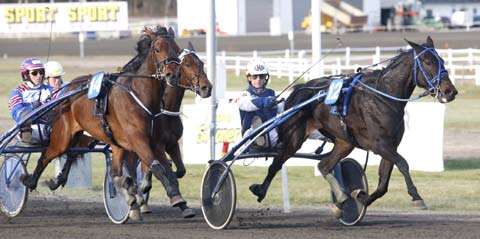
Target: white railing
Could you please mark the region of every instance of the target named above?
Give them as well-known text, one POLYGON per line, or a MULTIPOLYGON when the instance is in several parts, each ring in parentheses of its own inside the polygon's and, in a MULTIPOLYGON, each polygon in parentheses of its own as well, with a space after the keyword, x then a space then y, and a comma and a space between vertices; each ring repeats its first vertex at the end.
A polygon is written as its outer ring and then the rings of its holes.
MULTIPOLYGON (((225 69, 234 71, 237 76, 244 70, 247 64, 253 57, 262 57, 268 65, 270 69, 270 75, 273 77, 289 77, 290 82, 300 75, 312 65, 311 54, 311 50, 281 50, 279 51, 263 51, 241 52, 228 52, 222 51, 217 57, 217 64, 222 64, 225 69)), ((360 67, 365 67, 380 68, 385 67, 387 62, 379 64, 374 67, 372 65, 386 60, 399 54, 399 49, 406 50, 408 47, 392 47, 354 48, 346 47, 348 48, 330 49, 324 49, 323 52, 324 59, 320 62, 320 75, 333 75, 350 73, 354 72, 360 67)), ((437 49, 437 51, 444 61, 450 77, 453 82, 458 81, 473 81, 476 85, 480 85, 480 49, 437 49)), ((304 76, 305 80, 309 80, 311 75, 307 72, 304 76)), ((205 60, 205 56, 200 53, 200 57, 205 60)))

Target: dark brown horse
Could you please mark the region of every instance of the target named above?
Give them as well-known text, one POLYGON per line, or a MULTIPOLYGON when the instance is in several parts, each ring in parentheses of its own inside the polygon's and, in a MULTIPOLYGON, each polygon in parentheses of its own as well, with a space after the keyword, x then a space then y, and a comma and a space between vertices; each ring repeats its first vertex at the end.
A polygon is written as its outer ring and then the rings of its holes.
MULTIPOLYGON (((212 86, 204 70, 204 65, 195 52, 193 46, 189 43, 188 48, 183 50, 179 57, 181 61, 181 75, 179 83, 177 87, 167 86, 164 97, 165 109, 172 112, 179 112, 186 89, 191 90, 203 98, 208 98, 211 94, 212 86)), ((165 146, 166 151, 176 166, 176 174, 179 179, 184 176, 186 172, 182 159, 181 153, 178 141, 182 137, 183 131, 183 125, 180 116, 165 114, 158 119, 161 121, 160 125, 164 128, 160 137, 159 142, 162 142, 165 146)))
MULTIPOLYGON (((153 117, 160 108, 166 83, 176 84, 180 70, 177 47, 174 38, 173 31, 164 29, 164 33, 159 36, 152 30, 145 28, 144 33, 151 41, 148 53, 141 64, 136 74, 130 74, 120 75, 109 91, 109 99, 107 109, 108 113, 104 122, 98 117, 94 116, 94 101, 88 99, 86 93, 74 98, 62 105, 61 114, 53 125, 49 145, 41 156, 32 175, 22 175, 22 182, 31 189, 35 188, 41 174, 50 161, 68 150, 68 148, 75 144, 84 131, 88 132, 95 139, 110 144, 113 154, 112 164, 110 173, 115 183, 128 197, 128 203, 131 207, 131 219, 140 219, 137 201, 137 189, 135 183, 130 177, 122 176, 122 167, 124 154, 128 150, 136 153, 145 164, 163 184, 171 201, 172 206, 181 206, 186 208, 186 202, 182 197, 178 188, 176 177, 169 177, 173 173, 170 167, 166 167, 157 161, 153 152, 151 140, 153 117)), ((73 81, 69 89, 73 89, 84 83, 89 77, 80 77, 73 81)))
MULTIPOLYGON (((285 161, 289 159, 301 146, 308 136, 313 130, 318 129, 334 143, 333 151, 318 163, 318 168, 329 184, 338 202, 333 205, 334 212, 337 217, 341 216, 343 203, 349 196, 333 175, 332 170, 339 161, 344 158, 356 147, 374 152, 382 157, 379 169, 379 181, 377 190, 370 195, 360 191, 354 191, 351 196, 367 206, 386 193, 392 169, 395 164, 403 175, 410 195, 414 204, 419 208, 426 208, 422 198, 418 193, 409 173, 409 167, 407 161, 396 151, 404 134, 404 109, 407 102, 402 99, 408 99, 416 86, 426 89, 425 95, 431 94, 443 104, 454 100, 457 90, 452 84, 444 67, 443 62, 435 50, 432 39, 428 37, 425 45, 420 45, 407 41, 413 50, 404 52, 394 58, 388 66, 381 70, 375 70, 350 77, 351 95, 349 104, 339 104, 340 116, 330 113, 331 106, 324 103, 324 99, 315 102, 301 110, 279 127, 279 136, 283 146, 278 151, 278 156, 274 158, 263 184, 252 184, 249 189, 258 197, 259 202, 264 198, 272 179, 285 161)), ((331 76, 312 80, 304 84, 297 85, 286 101, 285 108, 290 108, 308 99, 321 90, 327 90, 332 78, 331 76)), ((342 103, 349 97, 341 98, 342 103)))

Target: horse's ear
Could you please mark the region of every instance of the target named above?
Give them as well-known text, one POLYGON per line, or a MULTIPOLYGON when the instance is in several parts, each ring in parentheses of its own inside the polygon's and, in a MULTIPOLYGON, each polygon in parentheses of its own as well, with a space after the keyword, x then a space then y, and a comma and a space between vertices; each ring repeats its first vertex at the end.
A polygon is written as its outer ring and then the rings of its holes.
POLYGON ((191 51, 195 51, 194 48, 193 44, 189 41, 188 44, 187 49, 191 51))
POLYGON ((431 48, 434 48, 434 44, 432 38, 431 39, 430 35, 428 35, 426 41, 426 45, 431 48))
POLYGON ((422 50, 422 47, 419 45, 406 39, 404 39, 412 48, 413 49, 418 53, 419 52, 422 50))
POLYGON ((149 28, 145 26, 143 32, 152 40, 156 38, 156 36, 155 32, 154 32, 149 28))
POLYGON ((175 38, 175 33, 172 27, 169 27, 168 32, 168 34, 172 36, 172 38, 175 38))

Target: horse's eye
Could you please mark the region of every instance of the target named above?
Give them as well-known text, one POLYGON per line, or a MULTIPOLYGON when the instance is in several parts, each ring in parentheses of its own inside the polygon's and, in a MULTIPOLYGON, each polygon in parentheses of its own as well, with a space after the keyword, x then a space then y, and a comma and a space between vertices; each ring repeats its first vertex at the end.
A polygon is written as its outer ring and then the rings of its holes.
POLYGON ((430 66, 431 64, 432 66, 432 61, 428 59, 424 61, 425 64, 430 66))
POLYGON ((160 53, 160 49, 156 48, 154 49, 156 53, 160 53))

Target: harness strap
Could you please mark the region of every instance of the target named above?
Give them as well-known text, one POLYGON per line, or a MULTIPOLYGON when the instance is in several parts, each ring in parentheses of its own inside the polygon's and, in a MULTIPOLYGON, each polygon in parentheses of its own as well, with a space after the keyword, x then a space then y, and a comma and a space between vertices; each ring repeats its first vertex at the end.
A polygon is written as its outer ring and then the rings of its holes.
POLYGON ((120 147, 118 143, 115 139, 111 130, 111 128, 106 119, 105 114, 101 114, 101 122, 104 129, 106 135, 112 142, 115 146, 119 146, 120 147))
POLYGON ((351 96, 352 93, 355 86, 360 80, 363 76, 363 74, 361 73, 357 73, 354 77, 353 81, 351 82, 349 87, 346 93, 344 102, 343 103, 343 107, 342 114, 343 116, 347 116, 348 112, 348 108, 351 96))

